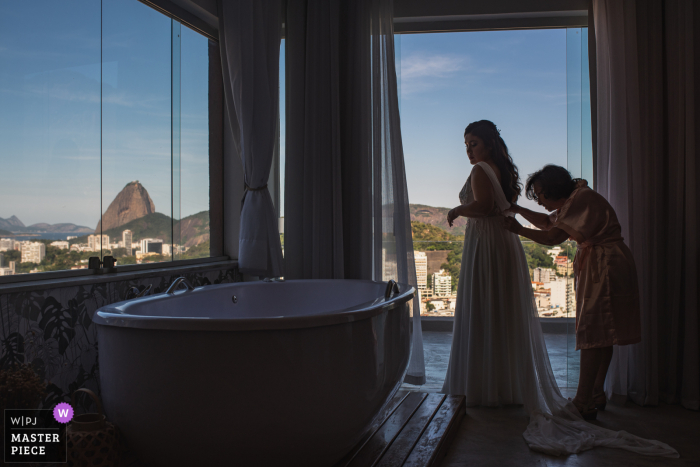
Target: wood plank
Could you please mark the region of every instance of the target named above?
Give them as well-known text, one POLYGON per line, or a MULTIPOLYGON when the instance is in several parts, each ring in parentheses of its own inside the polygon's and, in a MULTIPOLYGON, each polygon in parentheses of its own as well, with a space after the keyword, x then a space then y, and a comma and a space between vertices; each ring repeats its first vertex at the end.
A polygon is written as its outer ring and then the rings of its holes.
POLYGON ((421 467, 434 466, 438 464, 446 454, 448 447, 456 433, 460 423, 466 412, 465 397, 448 395, 428 427, 425 431, 409 456, 403 465, 405 467, 421 467))
POLYGON ((419 440, 421 436, 443 403, 446 396, 443 394, 437 394, 433 393, 428 395, 390 446, 386 449, 377 465, 379 467, 401 467, 419 440))
POLYGON ((375 433, 386 421, 393 413, 408 395, 411 391, 400 389, 396 393, 390 402, 383 408, 375 419, 365 435, 350 452, 337 463, 335 467, 346 467, 349 463, 371 438, 375 433))
POLYGON ((411 392, 394 412, 350 462, 348 467, 368 467, 373 465, 401 431, 407 422, 422 403, 427 395, 426 393, 411 392))

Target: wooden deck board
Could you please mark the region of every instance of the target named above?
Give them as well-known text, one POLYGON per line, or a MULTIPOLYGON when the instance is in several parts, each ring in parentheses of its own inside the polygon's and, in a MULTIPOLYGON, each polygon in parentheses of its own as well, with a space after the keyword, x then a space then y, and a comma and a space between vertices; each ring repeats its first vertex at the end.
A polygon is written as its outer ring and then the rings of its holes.
MULTIPOLYGON (((458 396, 409 392, 391 412, 387 410, 387 418, 383 421, 378 422, 378 427, 354 452, 347 462, 337 464, 348 467, 436 467, 442 461, 462 419, 466 413, 464 396, 458 396)), ((391 402, 396 403, 398 397, 391 402)))
POLYGON ((418 408, 404 428, 394 441, 381 457, 379 461, 376 465, 379 467, 401 467, 419 440, 421 436, 430 423, 445 399, 445 395, 441 394, 428 394, 419 408, 418 408))
POLYGON ((384 451, 393 441, 413 415, 417 408, 421 405, 427 394, 423 393, 411 392, 394 412, 374 434, 372 437, 350 462, 348 467, 370 467, 379 459, 384 451))
POLYGON ((420 467, 438 465, 446 453, 448 447, 457 430, 460 423, 466 412, 464 396, 447 396, 437 413, 406 460, 402 467, 420 467))
POLYGON ((355 448, 351 451, 340 461, 334 467, 346 467, 355 456, 366 444, 370 440, 374 434, 391 415, 409 394, 409 391, 405 390, 399 390, 388 404, 384 408, 374 422, 363 439, 358 444, 355 448))

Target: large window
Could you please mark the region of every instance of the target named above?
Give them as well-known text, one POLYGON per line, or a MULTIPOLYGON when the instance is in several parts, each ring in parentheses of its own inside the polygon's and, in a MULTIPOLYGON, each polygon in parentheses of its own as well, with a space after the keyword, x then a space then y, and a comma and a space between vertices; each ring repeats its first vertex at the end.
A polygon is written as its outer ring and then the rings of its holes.
MULTIPOLYGON (((463 131, 470 122, 487 119, 497 124, 523 179, 546 164, 556 164, 568 168, 574 177, 586 178, 592 186, 591 122, 588 71, 587 28, 557 29, 456 32, 396 35, 401 120, 418 282, 422 316, 446 318, 454 316, 466 220, 459 218, 452 228, 447 225, 446 216, 449 209, 459 204, 458 195, 471 170, 464 148, 463 131)), ((560 386, 576 387, 578 374, 578 356, 574 351, 575 301, 572 266, 577 244, 568 241, 555 247, 542 245, 523 239, 523 247, 528 263, 537 310, 542 322, 556 378, 560 386)), ((449 352, 449 342, 428 333, 426 342, 449 352)), ((521 196, 519 203, 536 211, 544 210, 535 203, 521 196)))
POLYGON ((54 2, 46 0, 33 2, 0 2, 0 159, 3 168, 0 186, 0 276, 86 268, 90 257, 115 256, 117 266, 210 257, 209 186, 209 39, 136 0, 54 2))

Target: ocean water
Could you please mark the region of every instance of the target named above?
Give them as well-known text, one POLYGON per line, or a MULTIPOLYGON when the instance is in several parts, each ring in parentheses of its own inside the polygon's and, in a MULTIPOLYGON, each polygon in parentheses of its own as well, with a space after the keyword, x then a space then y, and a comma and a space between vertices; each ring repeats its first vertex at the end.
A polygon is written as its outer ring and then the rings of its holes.
POLYGON ((43 239, 48 240, 67 240, 67 236, 75 236, 79 237, 89 234, 81 233, 62 233, 48 232, 46 233, 27 234, 25 235, 19 234, 15 234, 14 239, 18 241, 31 240, 43 239))

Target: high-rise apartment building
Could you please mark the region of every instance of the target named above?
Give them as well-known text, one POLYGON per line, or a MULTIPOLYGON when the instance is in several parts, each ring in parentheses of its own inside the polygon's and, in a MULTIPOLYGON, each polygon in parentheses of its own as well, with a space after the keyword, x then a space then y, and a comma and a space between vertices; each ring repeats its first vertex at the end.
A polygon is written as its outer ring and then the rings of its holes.
POLYGON ((437 297, 445 297, 450 296, 452 292, 451 285, 451 275, 447 272, 441 269, 440 271, 433 274, 433 295, 437 297))
POLYGON ((64 249, 69 249, 70 247, 70 245, 68 241, 55 241, 50 244, 50 245, 57 248, 64 249))
POLYGON ((22 242, 21 249, 21 262, 26 263, 40 263, 44 259, 45 255, 45 244, 40 242, 22 242))
POLYGON ((548 283, 552 280, 553 272, 551 269, 538 267, 533 270, 533 281, 536 282, 548 283))
POLYGON ((15 244, 17 242, 13 239, 7 238, 3 238, 1 239, 0 240, 0 251, 11 251, 15 249, 15 244))
POLYGON ((416 270, 417 280, 417 286, 418 290, 423 291, 427 288, 427 270, 428 262, 426 252, 414 251, 414 257, 416 270))
POLYGON ((157 239, 147 238, 149 239, 144 239, 140 241, 140 249, 142 254, 149 253, 155 253, 162 254, 163 250, 163 239, 157 239))
POLYGON ((133 236, 131 231, 127 229, 122 232, 122 239, 123 245, 126 250, 126 255, 128 256, 132 256, 132 246, 133 236))
POLYGON ((88 238, 88 251, 100 251, 103 247, 108 249, 109 245, 109 235, 89 235, 88 238))

